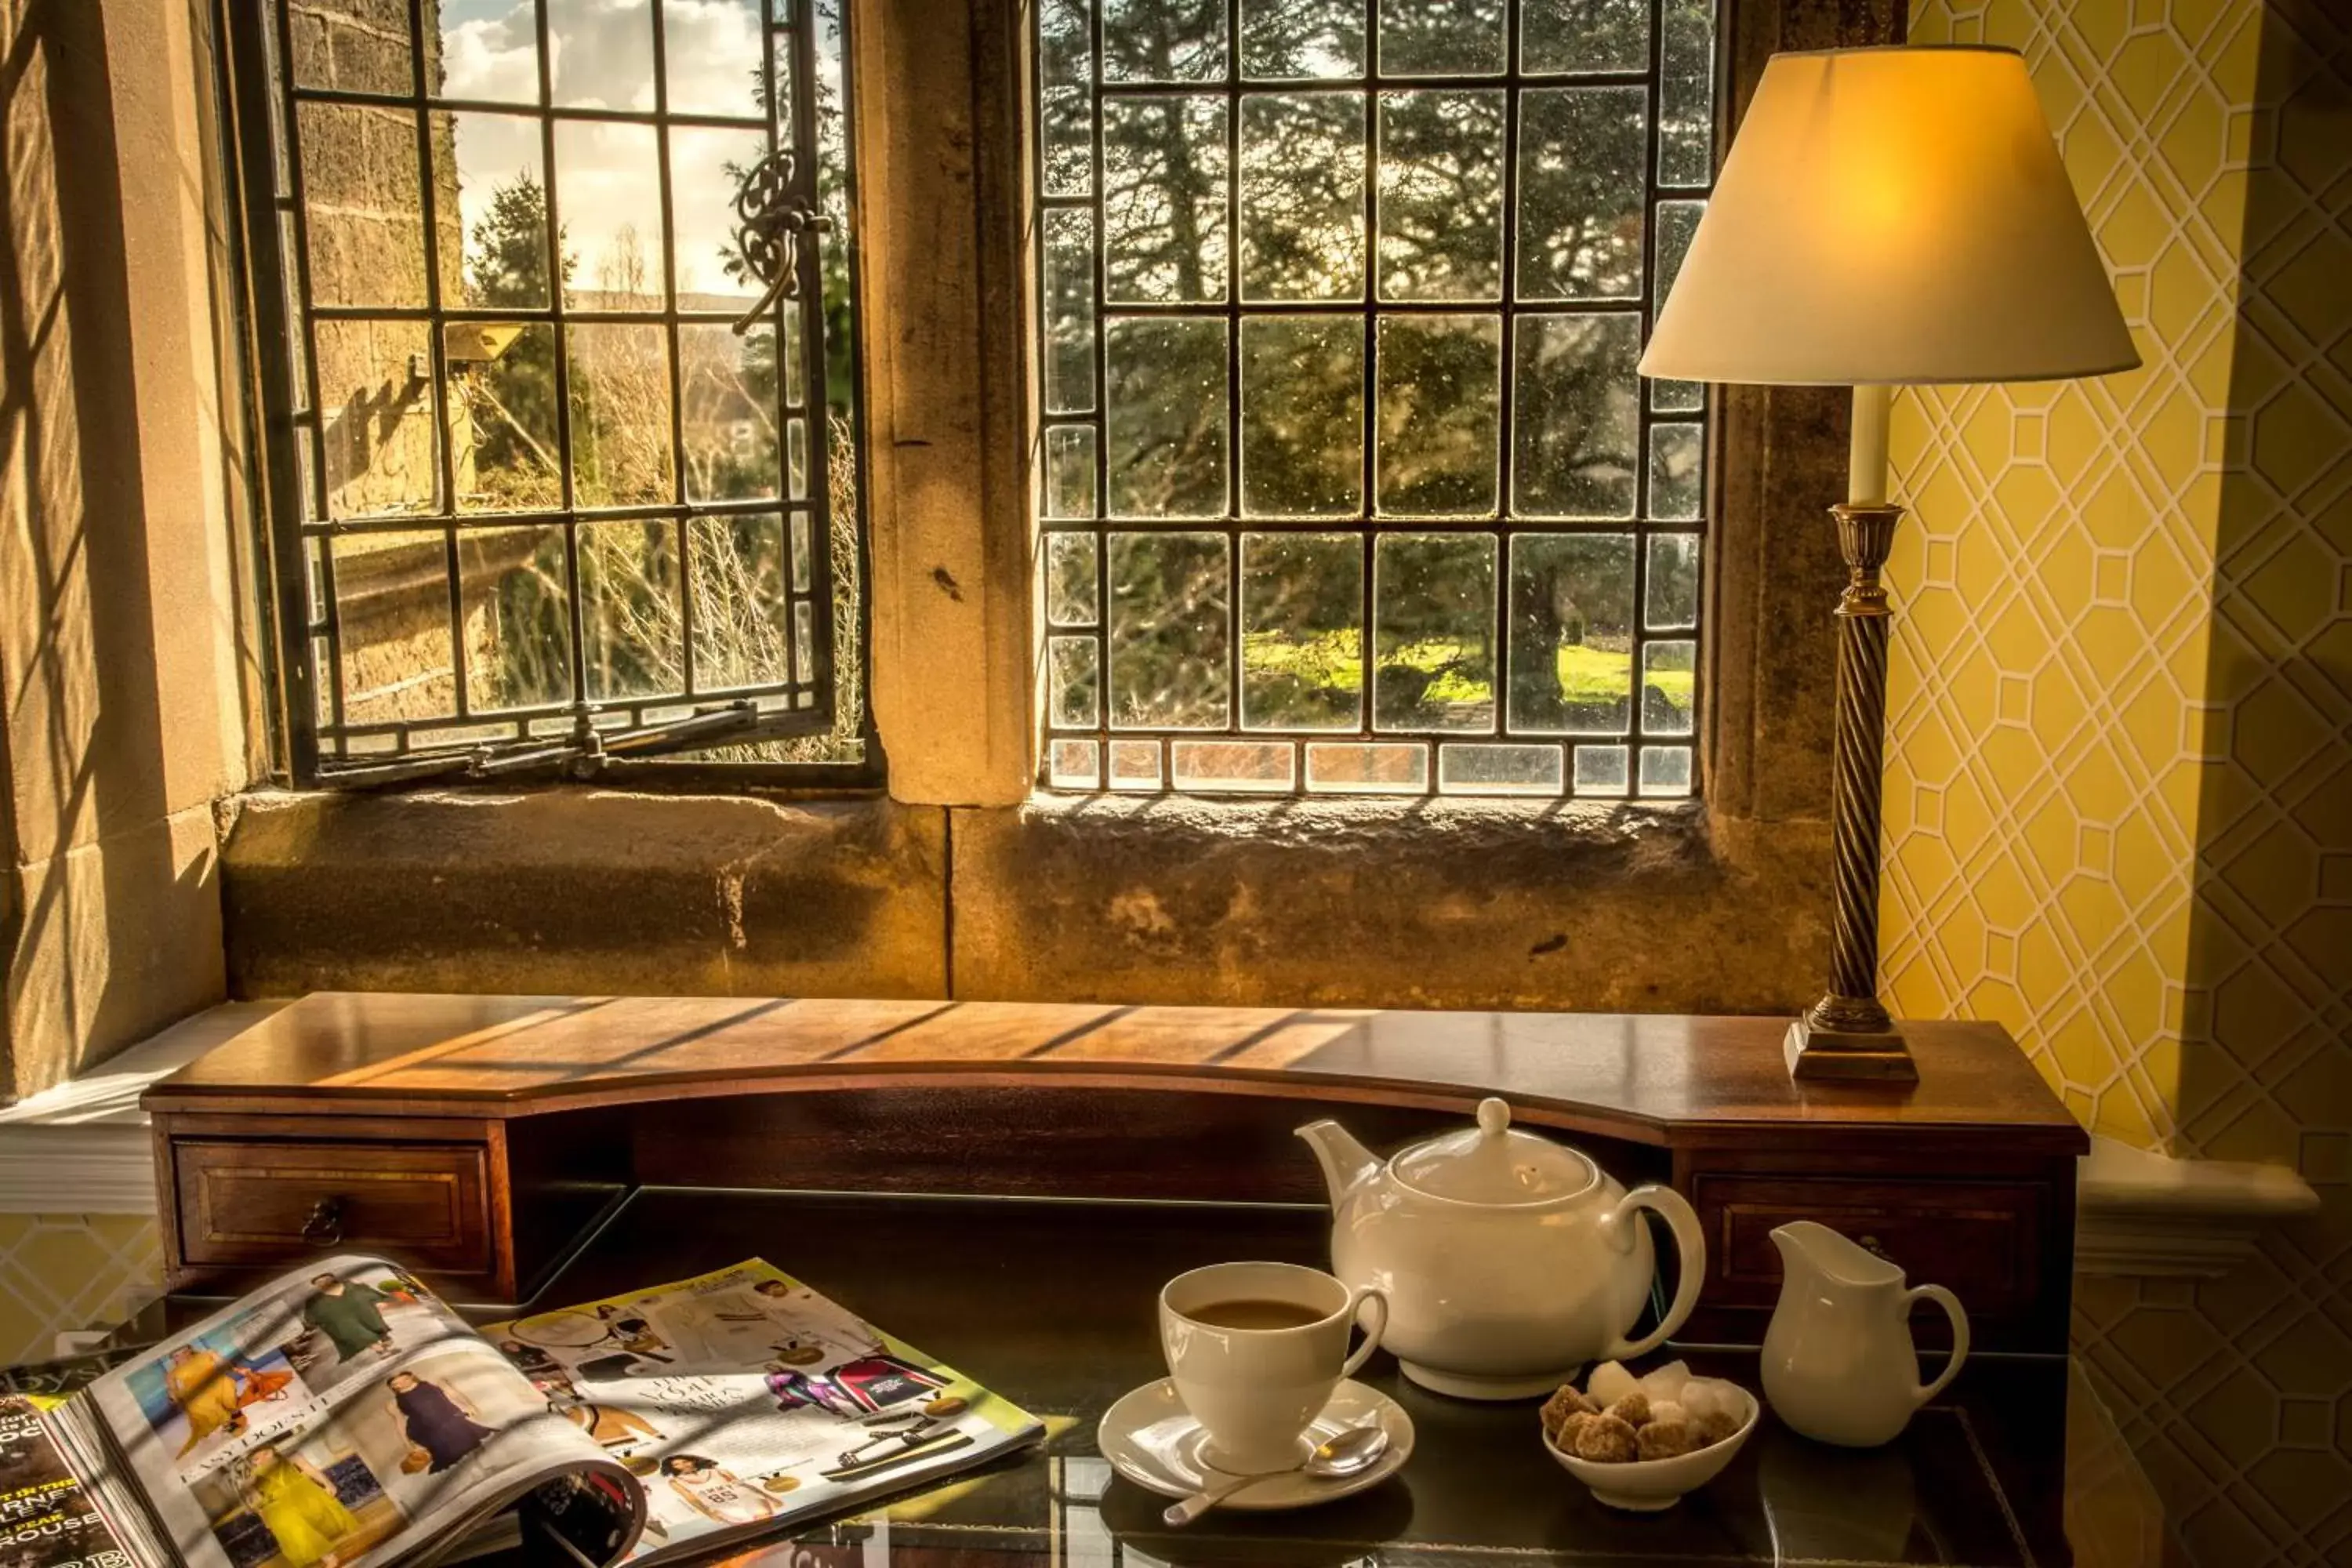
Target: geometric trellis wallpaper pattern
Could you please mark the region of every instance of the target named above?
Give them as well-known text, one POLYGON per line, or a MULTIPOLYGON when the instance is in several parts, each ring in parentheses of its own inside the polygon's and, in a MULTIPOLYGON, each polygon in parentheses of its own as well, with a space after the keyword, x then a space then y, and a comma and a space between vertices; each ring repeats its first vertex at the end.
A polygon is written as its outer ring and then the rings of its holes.
POLYGON ((160 1285, 161 1263, 157 1224, 150 1215, 39 1215, 0 1214, 0 1365, 50 1359, 55 1334, 61 1330, 108 1326, 150 1297, 160 1285))
POLYGON ((2007 1024, 2077 1116, 2096 1131, 2176 1153, 2295 1164, 2324 1205, 2223 1280, 2077 1282, 2076 1342, 2196 1562, 2229 1565, 2352 1563, 2352 16, 2340 0, 1927 0, 1912 13, 1913 40, 2002 43, 2024 52, 2146 363, 2140 371, 2085 384, 1919 391, 1898 398, 1894 438, 1900 498, 1913 510, 1887 574, 1899 603, 1891 679, 1882 942, 1885 986, 1899 1015, 1989 1016, 2007 1024))

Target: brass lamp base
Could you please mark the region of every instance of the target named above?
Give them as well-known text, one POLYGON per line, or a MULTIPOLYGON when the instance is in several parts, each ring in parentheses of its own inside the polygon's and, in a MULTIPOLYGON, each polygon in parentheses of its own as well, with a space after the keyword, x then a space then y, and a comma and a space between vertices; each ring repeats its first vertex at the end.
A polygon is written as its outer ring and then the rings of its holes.
POLYGON ((1905 1044, 1875 996, 1883 731, 1885 713, 1889 605, 1878 572, 1887 558, 1902 508, 1891 505, 1848 503, 1832 508, 1850 579, 1837 606, 1836 714, 1832 741, 1832 836, 1835 905, 1829 990, 1790 1029, 1783 1048, 1789 1072, 1795 1079, 1855 1079, 1884 1083, 1916 1082, 1918 1076, 1905 1044))
POLYGON ((1880 1083, 1917 1082, 1918 1072, 1900 1034, 1890 1026, 1877 1030, 1840 1029, 1817 1023, 1812 1011, 1790 1024, 1784 1040, 1784 1060, 1792 1079, 1802 1081, 1836 1080, 1868 1080, 1880 1083))

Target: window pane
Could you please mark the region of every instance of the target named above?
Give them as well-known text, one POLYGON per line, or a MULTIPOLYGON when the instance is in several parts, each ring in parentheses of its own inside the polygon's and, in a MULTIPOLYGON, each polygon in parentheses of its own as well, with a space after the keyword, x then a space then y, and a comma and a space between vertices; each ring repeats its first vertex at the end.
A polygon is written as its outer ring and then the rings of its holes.
POLYGON ((653 695, 683 689, 683 625, 675 525, 667 521, 627 521, 582 525, 577 531, 588 694, 592 700, 623 699, 653 695))
POLYGON ((1208 729, 1224 726, 1230 720, 1228 543, 1221 534, 1114 532, 1108 541, 1110 584, 1110 723, 1113 727, 1208 729))
POLYGON ((1057 532, 1047 537, 1045 573, 1048 624, 1058 626, 1083 626, 1095 625, 1098 612, 1097 545, 1092 533, 1057 532))
POLYGON ((1497 316, 1383 316, 1379 322, 1379 444, 1377 460, 1379 510, 1389 516, 1486 516, 1496 510, 1501 321, 1497 316))
POLYGON ((692 519, 687 523, 694 598, 695 687, 703 691, 790 682, 793 677, 784 522, 776 513, 736 517, 692 519))
POLYGON ((1049 639, 1049 700, 1053 724, 1066 728, 1094 728, 1099 721, 1099 685, 1097 676, 1097 644, 1092 637, 1059 637, 1049 639))
POLYGON ((1650 517, 1664 521, 1694 521, 1699 517, 1702 482, 1703 432, 1696 424, 1654 424, 1650 434, 1650 517))
POLYGON ((426 324, 415 321, 329 321, 315 327, 315 355, 328 517, 340 520, 437 510, 439 445, 429 371, 429 337, 426 324))
MULTIPOLYGON (((1706 205, 1701 201, 1669 201, 1658 203, 1655 220, 1656 265, 1653 293, 1653 310, 1662 308, 1706 205)), ((1706 389, 1698 383, 1654 379, 1648 384, 1652 408, 1663 412, 1695 413, 1704 409, 1706 389)))
POLYGON ((1354 730, 1360 724, 1362 566, 1362 544, 1355 534, 1244 534, 1242 574, 1244 688, 1242 721, 1244 728, 1315 731, 1354 730))
POLYGON ((1506 0, 1380 0, 1380 67, 1388 75, 1499 74, 1507 65, 1505 24, 1506 0))
POLYGON ((1644 644, 1643 662, 1642 729, 1645 734, 1680 736, 1693 733, 1693 697, 1696 664, 1696 644, 1689 641, 1660 641, 1644 644))
POLYGON ((1641 763, 1640 793, 1643 797, 1688 795, 1692 786, 1692 753, 1688 747, 1643 747, 1641 763))
POLYGON ((663 0, 663 34, 667 109, 672 112, 760 118, 758 67, 762 58, 761 32, 764 23, 761 0, 663 0))
POLYGON ((1522 68, 1531 74, 1643 70, 1649 62, 1650 0, 1520 0, 1522 68))
MULTIPOLYGON (((762 323, 739 337, 730 327, 716 325, 686 326, 679 329, 680 385, 688 495, 696 501, 767 499, 780 494, 776 336, 772 325, 762 323)), ((793 425, 805 441, 803 422, 795 419, 793 425)))
POLYGON ((1493 300, 1500 294, 1502 247, 1502 174, 1505 125, 1504 95, 1498 91, 1383 93, 1380 108, 1380 269, 1381 296, 1389 300, 1493 300))
POLYGON ((1489 732, 1495 726, 1495 539, 1488 534, 1383 535, 1375 543, 1377 666, 1373 689, 1376 729, 1489 732))
POLYGON ((1639 87, 1531 90, 1522 96, 1518 154, 1519 176, 1517 290, 1522 300, 1634 298, 1641 292, 1644 193, 1642 167, 1646 145, 1646 91, 1639 87))
POLYGON ((1225 0, 1100 0, 1104 79, 1116 82, 1171 82, 1220 80, 1226 75, 1225 0))
POLYGON ((447 116, 448 135, 435 139, 439 166, 436 196, 446 205, 454 188, 456 213, 441 212, 444 305, 544 309, 550 304, 543 149, 537 119, 519 115, 461 113, 447 116), (452 279, 448 226, 454 216, 458 258, 452 279))
POLYGON ((1046 409, 1053 413, 1086 412, 1095 405, 1094 220, 1091 212, 1058 208, 1045 216, 1044 287, 1047 317, 1044 379, 1046 409))
POLYGON ((1242 100, 1242 298, 1246 300, 1360 299, 1364 292, 1364 182, 1365 98, 1354 92, 1290 96, 1254 95, 1242 100))
POLYGON ((1253 517, 1346 516, 1362 510, 1362 452, 1363 337, 1360 321, 1353 317, 1252 316, 1244 319, 1242 343, 1242 445, 1243 510, 1253 517))
POLYGON ((436 530, 428 531, 369 532, 336 538, 331 544, 341 650, 343 722, 359 725, 437 716, 454 709, 455 688, 447 581, 447 536, 436 530), (424 583, 424 593, 400 593, 401 584, 424 583))
POLYGON ((1226 396, 1227 347, 1226 322, 1208 317, 1113 321, 1105 327, 1108 370, 1107 430, 1110 511, 1118 517, 1223 517, 1227 507, 1226 396))
POLYGON ((1092 135, 1090 6, 1082 0, 1039 0, 1038 14, 1039 130, 1045 195, 1055 196, 1083 196, 1092 190, 1092 135))
POLYGON ((1561 749, 1556 745, 1497 744, 1445 744, 1439 747, 1439 780, 1443 792, 1472 795, 1556 795, 1561 793, 1563 763, 1561 749))
POLYGON ((1342 794, 1420 794, 1428 786, 1428 750, 1420 744, 1316 742, 1307 745, 1307 785, 1311 792, 1342 794))
POLYGON ((469 708, 475 712, 561 704, 572 699, 565 531, 558 527, 468 529, 458 535, 469 708))
POLYGON ((1107 99, 1104 109, 1105 300, 1153 303, 1223 300, 1226 297, 1227 104, 1221 97, 1185 96, 1107 99))
POLYGON ((1526 315, 1518 320, 1515 373, 1515 510, 1528 518, 1628 519, 1634 511, 1637 456, 1640 321, 1630 312, 1588 315, 1526 315))
POLYGON ((446 325, 443 334, 452 409, 457 510, 472 512, 555 509, 562 502, 554 378, 554 329, 545 322, 463 322, 446 325))
POLYGON ((1633 536, 1621 534, 1522 534, 1512 540, 1512 599, 1508 725, 1515 731, 1540 734, 1621 734, 1628 729, 1632 680, 1634 558, 1633 536))
POLYGON ((293 78, 300 87, 409 96, 415 93, 414 63, 404 7, 307 8, 290 18, 290 63, 293 78))
MULTIPOLYGON (((304 102, 298 105, 297 120, 304 163, 304 191, 310 282, 314 300, 321 305, 371 308, 412 308, 425 305, 426 254, 416 114, 395 109, 304 102)), ((454 226, 457 214, 443 218, 454 226)))
POLYGON ((1696 627, 1698 621, 1698 577, 1701 546, 1698 535, 1658 533, 1649 538, 1644 601, 1644 626, 1649 630, 1677 630, 1696 627))
POLYGON ((1362 74, 1365 53, 1363 0, 1239 0, 1241 18, 1241 52, 1244 75, 1255 79, 1300 79, 1320 78, 1350 78, 1362 74))
POLYGON ((1657 178, 1664 185, 1693 186, 1705 184, 1713 174, 1715 36, 1716 17, 1714 0, 1662 0, 1661 23, 1660 130, 1657 178))
POLYGON ((1179 789, 1220 793, 1285 793, 1292 787, 1296 763, 1294 748, 1286 742, 1179 741, 1171 745, 1173 782, 1179 789))
POLYGON ((674 499, 670 441, 670 390, 667 332, 657 325, 573 325, 569 331, 569 384, 574 503, 583 508, 665 502, 674 499))
MULTIPOLYGON (((668 137, 675 279, 681 309, 744 311, 756 302, 763 288, 740 260, 736 232, 740 219, 733 205, 745 179, 770 152, 765 131, 673 127, 668 137)), ((756 107, 747 82, 735 111, 746 112, 756 107)), ((658 270, 657 247, 653 264, 658 270)))
POLYGON ((661 216, 659 145, 651 125, 562 120, 555 126, 557 208, 562 226, 563 294, 568 309, 651 311, 665 309, 667 298, 661 260, 664 234, 661 216))
POLYGON ((1096 515, 1097 446, 1094 428, 1087 426, 1060 426, 1047 430, 1045 515, 1055 519, 1090 519, 1096 515))
POLYGON ((560 106, 628 107, 642 93, 650 101, 651 0, 544 0, 544 13, 552 55, 554 103, 560 106))

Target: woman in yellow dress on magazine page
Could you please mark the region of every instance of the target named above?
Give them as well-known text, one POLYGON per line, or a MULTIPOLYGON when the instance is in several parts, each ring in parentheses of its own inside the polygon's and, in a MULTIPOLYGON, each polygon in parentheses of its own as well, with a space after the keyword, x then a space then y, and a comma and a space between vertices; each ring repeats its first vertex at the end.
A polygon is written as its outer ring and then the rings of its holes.
POLYGON ((256 1448, 247 1459, 244 1490, 247 1503, 271 1534, 288 1568, 336 1568, 335 1544, 359 1529, 358 1520, 338 1497, 331 1483, 313 1466, 298 1457, 282 1456, 273 1445, 256 1448))

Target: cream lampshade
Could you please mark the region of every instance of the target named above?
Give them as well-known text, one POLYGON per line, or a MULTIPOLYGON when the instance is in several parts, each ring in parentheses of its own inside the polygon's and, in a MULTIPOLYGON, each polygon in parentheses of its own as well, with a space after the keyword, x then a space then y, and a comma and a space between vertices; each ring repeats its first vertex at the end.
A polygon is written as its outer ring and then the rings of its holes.
POLYGON ((2041 380, 2095 375, 2131 368, 2139 362, 2021 56, 2004 48, 1886 47, 1778 55, 1769 61, 1640 363, 1643 374, 1685 380, 1775 384, 1937 384, 2041 380))
POLYGON ((1832 509, 1851 580, 1838 605, 1837 710, 1832 763, 1835 910, 1829 990, 1789 1031, 1787 1059, 1795 1077, 1916 1079, 1916 1067, 1875 994, 1880 788, 1889 607, 1879 578, 1902 508, 1885 504, 1888 390, 1894 384, 2047 380, 2104 374, 2140 363, 2021 58, 2006 48, 1882 47, 1775 55, 1769 62, 1639 364, 1643 375, 1691 381, 1855 387, 1849 500, 1832 509))

